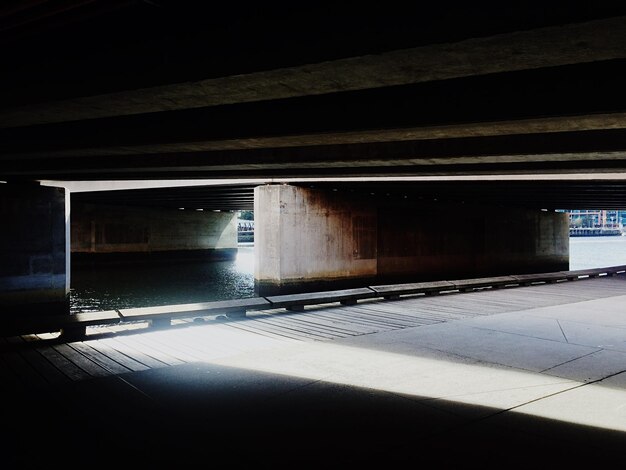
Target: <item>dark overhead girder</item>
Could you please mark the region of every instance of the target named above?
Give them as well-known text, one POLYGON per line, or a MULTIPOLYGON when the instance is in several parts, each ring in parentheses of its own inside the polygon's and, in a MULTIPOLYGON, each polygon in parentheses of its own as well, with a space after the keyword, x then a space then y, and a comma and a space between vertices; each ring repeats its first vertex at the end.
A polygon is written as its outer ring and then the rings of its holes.
MULTIPOLYGON (((0 44, 5 52, 0 83, 0 180, 145 180, 218 178, 235 183, 237 178, 276 178, 433 175, 444 176, 539 174, 626 173, 626 92, 622 82, 626 62, 626 5, 599 1, 584 6, 554 2, 506 4, 404 2, 400 4, 300 3, 288 6, 259 3, 105 0, 52 2, 31 1, 0 7, 0 44)), ((623 204, 620 191, 593 180, 598 193, 564 187, 561 196, 548 188, 524 195, 534 184, 528 183, 507 199, 511 203, 544 204, 623 204)), ((212 205, 250 204, 250 195, 212 191, 205 194, 186 193, 189 203, 212 205)), ((175 203, 182 196, 153 191, 141 203, 175 203)), ((470 192, 480 199, 498 198, 498 193, 473 185, 470 192)), ((445 190, 450 197, 462 196, 451 187, 445 190)))

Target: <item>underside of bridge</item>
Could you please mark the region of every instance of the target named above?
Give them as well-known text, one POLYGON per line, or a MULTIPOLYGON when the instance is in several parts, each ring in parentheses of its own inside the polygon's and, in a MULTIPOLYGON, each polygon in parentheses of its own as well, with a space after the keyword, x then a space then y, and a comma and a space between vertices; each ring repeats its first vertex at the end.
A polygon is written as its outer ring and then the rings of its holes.
POLYGON ((364 2, 297 2, 288 6, 268 3, 115 0, 6 2, 0 9, 0 44, 3 50, 3 72, 0 77, 0 179, 9 181, 46 179, 67 180, 358 176, 615 173, 626 168, 626 93, 622 84, 626 60, 626 7, 620 2, 524 2, 520 5, 467 2, 393 2, 383 5, 364 2))
MULTIPOLYGON (((0 77, 0 181, 5 181, 3 214, 17 227, 1 242, 6 262, 4 291, 42 271, 54 271, 52 259, 64 256, 60 247, 37 247, 15 262, 12 241, 27 238, 33 219, 23 214, 61 205, 60 195, 32 189, 39 180, 50 186, 85 185, 70 196, 74 203, 223 211, 253 209, 255 186, 280 183, 297 187, 300 195, 320 190, 338 200, 376 201, 377 207, 477 207, 500 212, 626 207, 626 5, 620 2, 525 2, 521 5, 472 2, 331 2, 295 2, 291 5, 257 2, 201 2, 166 0, 28 1, 5 2, 0 8, 0 46, 4 52, 0 77), (121 181, 154 183, 152 188, 105 191, 121 181)), ((68 214, 50 217, 51 239, 62 239, 69 226, 68 214)), ((556 240, 551 254, 561 256, 562 244, 556 240)))
MULTIPOLYGON (((611 174, 608 178, 595 175, 586 175, 582 178, 565 175, 547 179, 530 176, 520 179, 508 180, 504 174, 496 178, 474 177, 467 179, 440 179, 418 178, 316 179, 279 180, 278 182, 306 188, 317 189, 334 192, 337 196, 347 194, 367 200, 379 200, 427 203, 487 204, 502 208, 515 207, 552 210, 593 209, 599 208, 621 210, 626 209, 626 176, 611 174)), ((136 188, 132 183, 133 189, 111 189, 109 183, 102 184, 105 189, 83 189, 72 193, 72 201, 93 204, 134 205, 144 207, 180 208, 229 211, 254 210, 254 187, 272 182, 263 180, 243 182, 224 181, 205 184, 198 182, 179 182, 173 187, 164 182, 165 187, 136 188)))
POLYGON ((471 293, 443 303, 360 305, 329 314, 315 307, 306 314, 262 316, 224 325, 209 333, 172 331, 173 336, 125 335, 94 341, 51 345, 5 337, 13 316, 70 315, 71 254, 188 250, 193 256, 208 252, 225 256, 237 251, 236 210, 254 210, 255 279, 268 293, 339 288, 361 282, 401 282, 568 270, 569 259, 567 209, 626 209, 626 1, 387 1, 103 0, 2 0, 0 12, 0 342, 12 348, 0 358, 5 383, 0 386, 13 413, 3 421, 2 462, 75 462, 146 463, 220 461, 287 464, 298 462, 395 463, 450 462, 500 468, 525 454, 531 463, 616 462, 624 448, 624 322, 618 283, 596 286, 598 294, 534 290, 479 300, 471 293))

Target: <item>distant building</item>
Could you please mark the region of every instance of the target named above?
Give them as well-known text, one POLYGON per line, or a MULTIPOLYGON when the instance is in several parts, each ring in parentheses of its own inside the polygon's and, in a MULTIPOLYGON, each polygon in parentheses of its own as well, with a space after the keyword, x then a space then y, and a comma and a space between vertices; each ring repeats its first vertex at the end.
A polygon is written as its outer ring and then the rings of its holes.
POLYGON ((569 224, 570 228, 621 228, 626 221, 626 211, 614 210, 572 210, 567 211, 569 215, 569 224))
POLYGON ((248 220, 238 219, 238 231, 241 232, 253 232, 254 230, 254 220, 248 220))
POLYGON ((626 211, 614 210, 572 210, 566 211, 569 216, 569 230, 570 236, 614 236, 623 234, 624 220, 626 217, 626 211))

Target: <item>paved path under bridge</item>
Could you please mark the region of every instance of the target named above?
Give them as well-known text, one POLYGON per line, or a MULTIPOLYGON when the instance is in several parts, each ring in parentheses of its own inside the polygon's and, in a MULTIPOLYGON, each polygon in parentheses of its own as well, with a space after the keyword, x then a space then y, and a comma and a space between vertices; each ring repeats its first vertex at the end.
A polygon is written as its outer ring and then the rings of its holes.
POLYGON ((394 300, 371 299, 352 306, 339 305, 307 306, 302 313, 279 309, 254 312, 240 321, 221 321, 216 318, 178 322, 167 330, 149 330, 140 325, 91 328, 84 341, 63 342, 53 334, 1 338, 0 369, 4 408, 3 458, 10 468, 34 467, 55 461, 71 468, 91 463, 131 464, 260 466, 345 465, 477 466, 499 468, 517 463, 545 464, 619 462, 626 447, 626 274, 569 282, 430 296, 416 295, 394 300))

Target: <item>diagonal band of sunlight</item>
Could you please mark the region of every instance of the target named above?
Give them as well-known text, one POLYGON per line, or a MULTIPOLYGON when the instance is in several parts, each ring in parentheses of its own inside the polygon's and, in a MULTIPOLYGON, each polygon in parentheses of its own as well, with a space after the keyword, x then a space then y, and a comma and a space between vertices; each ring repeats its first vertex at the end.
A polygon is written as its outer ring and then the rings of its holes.
POLYGON ((270 362, 263 356, 242 357, 217 361, 221 364, 261 371, 384 391, 427 401, 430 406, 437 406, 437 400, 454 401, 460 403, 538 416, 573 423, 622 431, 626 432, 626 390, 603 387, 596 382, 590 384, 529 372, 525 372, 486 364, 446 361, 439 359, 401 355, 393 353, 360 349, 332 344, 315 344, 315 358, 306 353, 286 353, 283 360, 275 356, 270 362))
MULTIPOLYGON (((321 381, 397 394, 435 408, 451 402, 478 406, 487 415, 474 417, 480 419, 507 411, 557 420, 564 422, 626 432, 626 371, 592 382, 572 380, 548 374, 521 370, 444 353, 427 348, 414 348, 404 354, 325 342, 287 343, 257 343, 239 353, 208 356, 203 360, 196 356, 201 362, 309 380, 313 382, 321 381)), ((162 336, 164 342, 181 341, 167 335, 181 335, 181 332, 154 332, 162 336)))

